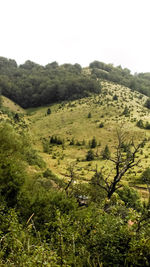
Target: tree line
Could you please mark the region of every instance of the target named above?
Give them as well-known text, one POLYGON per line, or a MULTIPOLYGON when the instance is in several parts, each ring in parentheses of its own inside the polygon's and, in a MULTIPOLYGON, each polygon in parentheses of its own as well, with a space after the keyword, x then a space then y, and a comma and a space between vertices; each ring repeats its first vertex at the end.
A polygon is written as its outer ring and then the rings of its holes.
POLYGON ((93 78, 84 74, 83 74, 81 66, 78 64, 64 64, 60 66, 55 62, 42 66, 33 62, 29 60, 22 65, 18 66, 15 60, 8 59, 0 56, 0 90, 3 95, 10 98, 24 108, 35 107, 43 105, 49 104, 60 101, 77 99, 89 96, 92 93, 101 93, 101 87, 100 83, 93 78))
POLYGON ((108 80, 125 86, 128 87, 133 90, 138 91, 143 94, 150 96, 150 73, 135 73, 133 76, 128 68, 122 68, 120 65, 116 67, 113 66, 113 64, 106 64, 102 62, 98 61, 93 61, 89 66, 91 70, 92 75, 98 78, 108 80))

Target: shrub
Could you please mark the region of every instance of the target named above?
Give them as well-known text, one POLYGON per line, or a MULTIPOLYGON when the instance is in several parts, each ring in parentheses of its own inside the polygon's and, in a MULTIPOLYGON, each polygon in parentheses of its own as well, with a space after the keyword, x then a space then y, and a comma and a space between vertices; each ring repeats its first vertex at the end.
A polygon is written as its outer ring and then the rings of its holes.
POLYGON ((137 126, 140 128, 144 128, 144 125, 142 120, 141 119, 136 123, 136 127, 137 126))
POLYGON ((51 109, 49 107, 47 110, 47 115, 50 115, 51 113, 51 109))
POLYGON ((118 100, 118 96, 116 94, 113 96, 113 100, 116 100, 114 101, 118 100))
POLYGON ((111 154, 109 149, 108 145, 106 145, 102 153, 102 157, 104 160, 109 159, 111 154))
POLYGON ((146 108, 150 109, 150 98, 148 98, 145 103, 145 107, 148 107, 146 108))
POLYGON ((135 209, 139 211, 140 211, 141 207, 142 207, 139 194, 138 193, 136 190, 127 186, 124 186, 123 189, 119 190, 117 191, 119 192, 117 192, 119 196, 124 202, 127 207, 135 209))
POLYGON ((88 113, 88 118, 91 118, 92 116, 91 112, 88 113))
POLYGON ((94 136, 91 142, 91 148, 95 148, 97 146, 97 142, 95 137, 94 136))
POLYGON ((94 153, 91 149, 87 152, 86 159, 87 161, 91 161, 94 160, 94 153))
POLYGON ((99 128, 103 128, 104 127, 104 123, 103 122, 99 124, 99 128))

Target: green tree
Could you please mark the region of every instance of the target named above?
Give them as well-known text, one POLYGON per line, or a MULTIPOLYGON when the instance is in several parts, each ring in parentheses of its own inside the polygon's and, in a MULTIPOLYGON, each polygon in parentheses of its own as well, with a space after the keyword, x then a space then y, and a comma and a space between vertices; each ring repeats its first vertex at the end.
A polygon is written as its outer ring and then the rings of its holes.
POLYGON ((111 155, 108 145, 106 145, 102 153, 102 158, 105 159, 103 160, 110 159, 110 155, 111 155))
POLYGON ((148 98, 145 103, 145 107, 148 107, 146 108, 150 109, 150 98, 148 98))
POLYGON ((142 120, 141 119, 136 123, 136 127, 137 126, 140 128, 144 128, 144 125, 142 120))
POLYGON ((49 107, 47 110, 47 115, 50 115, 51 113, 51 109, 49 107))
POLYGON ((94 154, 93 150, 89 149, 91 150, 88 150, 86 157, 87 162, 88 161, 90 161, 94 160, 94 154))
POLYGON ((97 142, 95 137, 94 136, 91 142, 91 148, 95 148, 97 146, 97 142))
POLYGON ((92 116, 91 112, 88 113, 88 118, 91 118, 92 116))
POLYGON ((113 96, 113 100, 117 101, 118 100, 118 96, 116 94, 113 96))
POLYGON ((118 195, 120 196, 121 200, 123 200, 126 206, 130 208, 132 208, 138 211, 142 210, 142 205, 140 199, 140 197, 137 191, 134 189, 127 186, 124 186, 123 188, 117 191, 118 195))
POLYGON ((129 116, 130 112, 127 106, 126 105, 122 114, 123 116, 124 114, 127 118, 129 116))

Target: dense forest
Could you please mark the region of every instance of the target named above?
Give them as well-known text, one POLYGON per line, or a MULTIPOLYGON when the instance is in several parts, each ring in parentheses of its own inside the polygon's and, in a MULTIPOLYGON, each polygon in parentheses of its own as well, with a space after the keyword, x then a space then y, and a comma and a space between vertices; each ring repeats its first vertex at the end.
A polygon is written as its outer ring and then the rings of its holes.
POLYGON ((120 67, 122 66, 115 67, 111 64, 107 64, 97 61, 90 63, 89 68, 87 72, 78 64, 64 64, 59 66, 57 62, 53 62, 44 66, 35 63, 29 60, 22 65, 18 66, 15 60, 0 57, 0 90, 2 94, 13 100, 21 106, 25 108, 40 106, 60 101, 76 99, 88 96, 92 93, 100 93, 101 87, 99 79, 103 79, 115 82, 128 87, 134 90, 136 90, 150 97, 150 73, 141 73, 132 75, 129 69, 120 67))
POLYGON ((3 95, 8 97, 13 100, 21 106, 25 108, 40 106, 60 101, 67 100, 71 100, 80 98, 88 96, 92 93, 100 93, 101 88, 100 83, 91 77, 83 74, 81 66, 78 64, 73 65, 69 64, 65 64, 60 66, 55 62, 49 64, 44 67, 30 61, 26 61, 23 65, 17 66, 15 60, 9 60, 5 58, 1 57, 0 60, 0 89, 3 95))

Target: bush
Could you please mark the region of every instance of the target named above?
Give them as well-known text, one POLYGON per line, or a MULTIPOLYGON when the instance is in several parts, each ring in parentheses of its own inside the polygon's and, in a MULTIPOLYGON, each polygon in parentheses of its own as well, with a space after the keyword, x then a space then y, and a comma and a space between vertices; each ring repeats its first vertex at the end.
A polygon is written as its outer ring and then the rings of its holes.
POLYGON ((126 117, 129 117, 130 113, 130 112, 127 106, 124 108, 124 110, 122 114, 123 115, 126 117))
POLYGON ((140 211, 142 207, 141 200, 140 202, 140 197, 137 191, 134 189, 127 186, 124 186, 123 189, 118 190, 118 194, 121 199, 122 200, 123 200, 125 204, 128 208, 132 208, 138 211, 140 211))
POLYGON ((150 130, 150 123, 148 122, 146 122, 145 129, 150 130))
POLYGON ((94 153, 91 149, 87 152, 86 159, 87 161, 91 161, 94 160, 94 153))
POLYGON ((148 98, 145 103, 145 107, 148 107, 146 108, 150 109, 150 98, 148 98))
POLYGON ((97 142, 95 137, 94 136, 91 142, 91 148, 95 148, 97 146, 97 142))
POLYGON ((99 128, 103 128, 104 127, 104 123, 103 122, 99 124, 99 128))
POLYGON ((105 147, 105 148, 102 153, 102 157, 104 160, 109 159, 111 154, 109 148, 107 144, 105 147))
POLYGON ((91 118, 92 116, 91 112, 88 113, 88 118, 91 118))
POLYGON ((47 115, 50 115, 51 113, 51 109, 49 107, 47 110, 47 115))
POLYGON ((136 127, 137 126, 140 128, 144 128, 144 125, 142 120, 141 119, 136 123, 136 127))
POLYGON ((116 94, 113 96, 113 100, 116 100, 114 101, 118 100, 118 96, 116 94))

